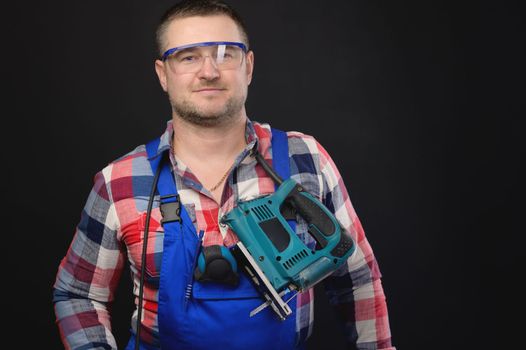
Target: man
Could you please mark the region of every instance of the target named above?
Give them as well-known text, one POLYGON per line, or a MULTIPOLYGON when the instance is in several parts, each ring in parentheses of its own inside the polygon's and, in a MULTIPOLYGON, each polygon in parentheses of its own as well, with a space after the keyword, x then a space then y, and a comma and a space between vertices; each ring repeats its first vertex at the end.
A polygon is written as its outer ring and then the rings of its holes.
MULTIPOLYGON (((256 198, 275 192, 274 182, 253 156, 258 152, 272 165, 284 154, 275 147, 270 125, 249 121, 244 105, 254 69, 254 53, 250 51, 247 33, 241 19, 230 7, 219 1, 182 1, 166 12, 157 31, 160 58, 154 64, 162 89, 167 92, 172 108, 172 117, 165 132, 156 143, 141 146, 110 164, 95 176, 95 183, 86 204, 73 241, 59 268, 54 288, 55 310, 63 343, 67 349, 113 349, 117 346, 112 335, 108 305, 112 300, 124 263, 129 263, 133 278, 137 309, 132 318, 132 337, 126 349, 164 349, 302 349, 313 328, 313 288, 296 296, 290 304, 294 314, 281 322, 269 307, 252 317, 246 315, 250 308, 262 302, 243 272, 239 272, 233 285, 201 282, 195 272, 198 248, 231 247, 238 241, 236 234, 220 220, 235 207, 238 201, 256 198), (174 222, 168 222, 166 211, 159 206, 169 203, 168 197, 177 198, 183 205, 174 222), (162 194, 164 184, 177 192, 172 197, 162 194), (159 183, 154 202, 149 201, 151 188, 155 189, 155 180, 159 183), (161 169, 169 169, 167 176, 161 169)), ((377 264, 336 167, 327 153, 313 137, 297 132, 287 132, 288 152, 285 156, 291 177, 329 208, 356 242, 356 249, 347 262, 324 281, 330 302, 335 305, 350 347, 361 349, 392 349, 386 304, 377 264)), ((313 247, 314 239, 308 233, 305 221, 298 217, 296 231, 309 247, 313 247)))

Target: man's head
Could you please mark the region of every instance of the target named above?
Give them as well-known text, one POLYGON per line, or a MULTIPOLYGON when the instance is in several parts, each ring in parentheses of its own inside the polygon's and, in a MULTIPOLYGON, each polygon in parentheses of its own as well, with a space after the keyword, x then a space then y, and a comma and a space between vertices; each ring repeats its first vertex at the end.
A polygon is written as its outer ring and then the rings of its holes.
POLYGON ((246 27, 240 15, 232 8, 224 2, 215 0, 184 0, 169 8, 162 16, 156 31, 156 39, 158 51, 161 57, 164 52, 166 45, 164 41, 164 35, 168 26, 172 20, 189 17, 202 16, 212 16, 223 15, 228 17, 235 22, 242 36, 242 41, 249 49, 249 40, 246 27))
POLYGON ((248 50, 248 38, 245 27, 240 17, 227 5, 219 1, 211 0, 185 0, 170 8, 162 18, 157 30, 157 42, 161 59, 156 61, 155 66, 161 85, 168 94, 174 115, 194 124, 205 126, 215 126, 245 115, 244 105, 253 70, 253 53, 248 50))

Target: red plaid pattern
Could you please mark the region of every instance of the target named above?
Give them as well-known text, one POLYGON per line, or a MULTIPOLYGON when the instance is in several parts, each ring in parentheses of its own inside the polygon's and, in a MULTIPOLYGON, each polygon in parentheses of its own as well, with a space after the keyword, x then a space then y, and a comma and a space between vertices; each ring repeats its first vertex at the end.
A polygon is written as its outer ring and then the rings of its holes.
MULTIPOLYGON (((54 301, 57 321, 65 348, 92 348, 117 349, 111 330, 107 303, 112 301, 126 258, 134 278, 134 294, 138 296, 138 285, 148 197, 154 179, 145 151, 145 146, 141 145, 128 154, 110 163, 94 177, 94 185, 85 205, 70 248, 60 264, 54 286, 54 301)), ((357 243, 357 250, 342 267, 324 281, 325 289, 341 320, 349 343, 359 349, 376 349, 393 350, 384 293, 380 280, 381 274, 360 222, 354 210, 342 179, 335 165, 326 151, 313 137, 297 132, 288 132, 291 177, 319 199, 333 212, 344 227, 351 232, 357 243)), ((274 184, 250 154, 253 147, 258 147, 259 152, 271 163, 272 157, 270 125, 247 121, 246 134, 247 147, 239 156, 232 171, 226 180, 222 202, 218 205, 190 170, 170 152, 174 175, 181 199, 197 231, 204 230, 204 246, 219 244, 230 246, 236 243, 237 236, 225 226, 219 224, 221 216, 231 210, 237 201, 253 198, 274 192, 274 184)), ((160 345, 157 318, 159 275, 162 254, 164 233, 160 221, 159 201, 156 196, 149 232, 143 307, 142 340, 154 346, 160 345)), ((312 331, 314 294, 312 289, 298 296, 296 325, 298 341, 307 339, 312 331)), ((170 150, 174 132, 172 123, 168 122, 166 131, 162 136, 158 151, 170 150)), ((306 222, 299 220, 296 231, 307 244, 313 244, 313 240, 307 232, 306 222)), ((131 318, 131 326, 135 328, 137 312, 131 318)))

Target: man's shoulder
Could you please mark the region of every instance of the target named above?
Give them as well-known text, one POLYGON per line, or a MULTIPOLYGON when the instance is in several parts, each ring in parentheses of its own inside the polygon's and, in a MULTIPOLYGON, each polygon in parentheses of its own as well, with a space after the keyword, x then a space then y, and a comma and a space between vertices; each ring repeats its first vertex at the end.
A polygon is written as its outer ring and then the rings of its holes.
POLYGON ((111 164, 118 166, 123 165, 127 163, 139 160, 143 160, 147 162, 148 158, 146 150, 146 144, 141 144, 136 147, 132 150, 117 158, 110 163, 111 164))
POLYGON ((145 144, 141 144, 132 150, 109 162, 101 171, 107 178, 107 181, 115 181, 113 180, 129 177, 145 175, 151 175, 151 172, 145 144))
POLYGON ((146 149, 148 142, 156 143, 157 151, 158 152, 165 150, 169 146, 170 142, 169 141, 173 132, 173 127, 170 119, 168 120, 164 132, 155 138, 150 139, 146 142, 135 147, 135 148, 110 162, 105 166, 102 172, 111 173, 111 180, 122 177, 139 176, 149 176, 153 175, 150 166, 148 154, 146 149))
POLYGON ((270 143, 272 136, 271 132, 272 128, 280 130, 285 132, 288 140, 289 154, 292 157, 302 155, 309 155, 317 160, 318 156, 325 152, 318 141, 315 136, 301 131, 293 130, 288 130, 273 126, 272 127, 267 123, 255 123, 255 128, 259 138, 264 138, 270 143))
POLYGON ((294 130, 286 130, 282 128, 278 127, 272 126, 268 123, 257 122, 253 122, 254 128, 259 139, 266 139, 271 140, 272 136, 272 129, 280 130, 286 133, 288 139, 289 147, 298 147, 303 150, 306 147, 312 150, 313 152, 317 150, 318 142, 314 136, 300 131, 294 130))

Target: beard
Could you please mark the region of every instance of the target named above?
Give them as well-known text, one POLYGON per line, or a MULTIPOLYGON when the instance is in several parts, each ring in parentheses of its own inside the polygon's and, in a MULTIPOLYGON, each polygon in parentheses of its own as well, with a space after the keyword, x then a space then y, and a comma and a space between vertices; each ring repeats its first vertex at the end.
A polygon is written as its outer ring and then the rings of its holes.
POLYGON ((177 101, 170 96, 170 101, 173 111, 182 119, 191 124, 204 127, 215 127, 215 126, 227 124, 236 118, 244 105, 246 95, 242 96, 238 96, 229 98, 222 108, 213 112, 206 112, 200 109, 194 104, 187 100, 177 101))

